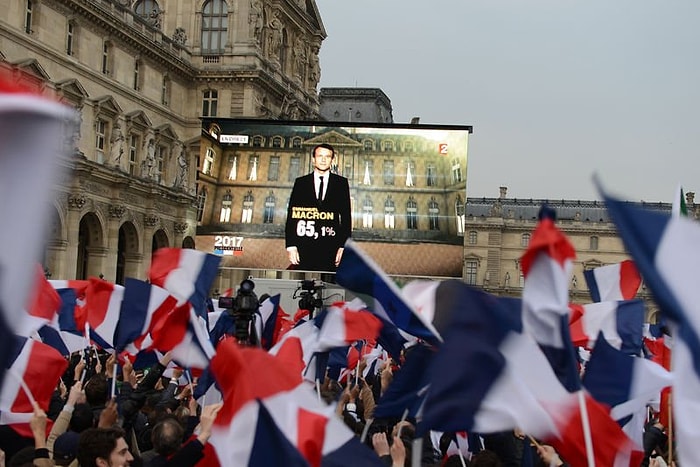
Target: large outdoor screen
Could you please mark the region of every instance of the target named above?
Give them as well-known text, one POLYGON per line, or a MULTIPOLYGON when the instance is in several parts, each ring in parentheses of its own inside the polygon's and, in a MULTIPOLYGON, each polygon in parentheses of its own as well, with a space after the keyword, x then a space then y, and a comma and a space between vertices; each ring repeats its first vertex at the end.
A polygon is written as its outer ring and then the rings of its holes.
MULTIPOLYGON (((268 278, 282 277, 282 271, 300 270, 290 261, 288 246, 298 244, 302 258, 334 254, 338 243, 347 233, 386 272, 393 276, 462 277, 467 157, 471 126, 385 124, 281 121, 205 118, 203 122, 197 185, 198 221, 196 248, 221 255, 223 267, 242 271, 263 270, 268 278), (298 179, 313 172, 316 162, 330 165, 324 188, 327 197, 318 199, 318 185, 310 177, 298 179), (320 145, 318 162, 311 152, 320 145), (293 195, 295 182, 300 186, 293 195)), ((333 272, 333 267, 324 259, 302 270, 333 272)))

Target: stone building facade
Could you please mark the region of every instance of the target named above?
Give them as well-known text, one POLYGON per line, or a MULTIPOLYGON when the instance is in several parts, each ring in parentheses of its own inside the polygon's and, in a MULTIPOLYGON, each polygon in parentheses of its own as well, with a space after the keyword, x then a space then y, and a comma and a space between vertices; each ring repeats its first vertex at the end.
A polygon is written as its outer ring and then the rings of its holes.
POLYGON ((325 87, 320 90, 320 113, 325 120, 343 122, 360 122, 393 123, 393 111, 390 99, 381 89, 373 88, 349 88, 341 87, 335 88, 325 87))
POLYGON ((319 119, 318 82, 321 73, 317 54, 326 35, 315 1, 241 0, 10 0, 0 12, 0 68, 19 80, 78 109, 82 123, 71 139, 67 176, 59 182, 57 199, 53 200, 54 221, 44 260, 46 275, 59 280, 101 275, 120 284, 126 277, 144 278, 154 249, 166 246, 195 247, 196 231, 197 168, 200 162, 201 116, 304 119, 319 119))

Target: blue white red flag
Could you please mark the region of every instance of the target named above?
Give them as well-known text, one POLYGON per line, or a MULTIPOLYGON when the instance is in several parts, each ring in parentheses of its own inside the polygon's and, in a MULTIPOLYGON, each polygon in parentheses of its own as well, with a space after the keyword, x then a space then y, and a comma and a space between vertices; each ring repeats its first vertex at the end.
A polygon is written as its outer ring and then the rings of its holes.
POLYGON ((569 327, 569 283, 574 260, 576 256, 574 248, 566 236, 555 226, 553 210, 543 206, 540 211, 540 219, 533 233, 528 247, 520 260, 525 279, 522 295, 522 303, 523 307, 522 320, 524 328, 539 344, 563 385, 571 391, 580 388, 575 350, 571 342, 569 327))
POLYGON ((641 284, 641 277, 637 268, 632 260, 625 260, 619 263, 602 266, 588 270, 584 270, 584 276, 593 302, 629 300, 633 299, 636 295, 641 284))
POLYGON ((10 373, 6 377, 0 389, 0 424, 9 425, 22 436, 33 437, 29 424, 34 411, 31 398, 35 400, 44 411, 48 411, 49 402, 61 376, 68 366, 67 360, 57 352, 54 348, 36 340, 17 337, 4 344, 10 350, 12 357, 9 366, 3 369, 10 373), (26 394, 27 389, 32 395, 26 394))
POLYGON ((570 328, 571 338, 574 345, 592 349, 600 332, 610 345, 628 355, 641 355, 645 314, 645 306, 642 300, 637 299, 633 300, 602 302, 582 305, 576 304, 570 304, 571 313, 570 322, 570 328))
POLYGON ((120 312, 125 290, 123 286, 100 279, 96 278, 90 278, 86 293, 85 312, 90 331, 90 338, 99 346, 104 349, 110 349, 114 347, 115 332, 120 319, 120 312))
POLYGON ((380 319, 368 311, 354 308, 345 302, 336 302, 329 306, 324 312, 324 317, 320 326, 318 341, 318 351, 325 351, 335 347, 347 346, 358 340, 375 341, 379 333, 382 326, 380 319))
POLYGON ((607 207, 617 227, 618 232, 666 319, 674 339, 672 366, 676 377, 672 387, 673 391, 674 431, 677 441, 679 459, 682 465, 700 465, 700 452, 695 448, 700 440, 700 429, 697 422, 700 418, 700 406, 697 402, 697 396, 700 392, 700 315, 697 292, 700 288, 696 266, 700 263, 700 224, 683 216, 672 217, 662 213, 648 210, 618 200, 604 194, 607 207))
POLYGON ((84 335, 84 325, 81 329, 77 326, 75 317, 76 303, 75 289, 58 289, 56 290, 61 300, 61 306, 58 312, 51 322, 43 326, 38 331, 41 341, 55 348, 62 355, 66 356, 87 346, 87 341, 84 335))
POLYGON ((336 279, 337 283, 359 296, 365 303, 368 309, 382 318, 390 321, 400 329, 433 345, 438 345, 441 341, 441 337, 430 321, 415 310, 403 297, 400 290, 396 285, 369 256, 362 252, 355 242, 350 239, 346 242, 343 257, 336 273, 336 279))
POLYGON ((179 304, 189 301, 198 315, 206 319, 207 315, 207 302, 213 282, 218 272, 218 267, 221 260, 219 256, 192 249, 172 248, 160 248, 154 253, 151 266, 148 273, 148 277, 151 283, 165 289, 177 299, 179 304))

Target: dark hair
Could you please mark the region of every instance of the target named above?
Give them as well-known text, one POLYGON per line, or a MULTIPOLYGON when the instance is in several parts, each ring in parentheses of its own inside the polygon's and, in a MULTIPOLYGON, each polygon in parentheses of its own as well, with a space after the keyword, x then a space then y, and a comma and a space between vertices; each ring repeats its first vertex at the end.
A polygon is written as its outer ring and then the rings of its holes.
POLYGON ((153 448, 158 454, 166 457, 178 451, 182 444, 184 433, 184 429, 177 419, 171 415, 160 420, 153 428, 151 436, 153 448))
POLYGON ((85 403, 76 404, 69 423, 69 429, 78 433, 80 433, 85 430, 94 426, 94 415, 89 405, 85 403))
POLYGON ((105 404, 109 397, 107 380, 104 374, 96 374, 90 378, 84 386, 84 389, 87 403, 92 407, 100 406, 105 404))
POLYGON ((311 154, 312 154, 312 157, 315 157, 316 150, 320 148, 326 149, 331 151, 332 153, 332 157, 333 159, 336 155, 335 150, 333 146, 327 143, 322 143, 313 147, 311 154))
POLYGON ((121 438, 125 438, 125 433, 120 427, 112 427, 110 428, 91 428, 86 430, 81 433, 78 443, 78 450, 77 459, 81 467, 96 467, 96 462, 97 458, 108 459, 116 447, 117 441, 121 438))

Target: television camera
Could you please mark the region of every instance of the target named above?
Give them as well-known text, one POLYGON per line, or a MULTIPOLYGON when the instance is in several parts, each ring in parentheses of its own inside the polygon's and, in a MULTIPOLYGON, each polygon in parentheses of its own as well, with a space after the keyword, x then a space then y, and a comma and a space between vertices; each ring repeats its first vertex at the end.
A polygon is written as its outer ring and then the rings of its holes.
POLYGON ((308 310, 313 318, 314 314, 314 310, 323 308, 323 300, 320 295, 320 291, 325 288, 325 283, 317 279, 313 279, 309 280, 301 280, 298 288, 296 289, 292 298, 299 298, 298 305, 300 309, 308 310))
POLYGON ((228 314, 234 318, 234 336, 239 344, 251 346, 255 346, 259 345, 259 340, 254 323, 256 313, 260 306, 260 301, 254 292, 255 284, 251 279, 245 279, 241 283, 235 297, 219 297, 218 302, 219 307, 225 309, 228 314))

